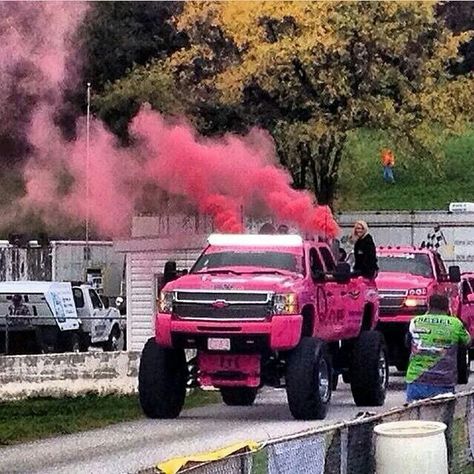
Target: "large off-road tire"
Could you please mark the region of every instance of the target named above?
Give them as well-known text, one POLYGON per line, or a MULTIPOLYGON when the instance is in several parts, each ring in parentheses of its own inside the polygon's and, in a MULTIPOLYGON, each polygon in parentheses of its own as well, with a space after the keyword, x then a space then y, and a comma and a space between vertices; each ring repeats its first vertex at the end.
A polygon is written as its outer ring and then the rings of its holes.
POLYGON ((139 368, 139 383, 138 387, 140 404, 146 416, 150 418, 174 418, 178 417, 184 405, 188 373, 184 350, 173 349, 160 347, 153 337, 147 341, 142 352, 139 368))
POLYGON ((303 420, 324 419, 326 415, 331 396, 331 376, 332 372, 331 361, 326 344, 322 341, 314 338, 304 337, 299 344, 289 355, 286 376, 286 388, 289 407, 294 418, 303 420))
POLYGON ((466 384, 469 382, 470 370, 470 354, 468 349, 466 348, 459 347, 457 354, 457 384, 466 384))
POLYGON ((350 384, 354 400, 357 406, 381 406, 384 402, 388 385, 389 373, 389 369, 387 351, 383 335, 377 331, 362 331, 354 344, 351 358, 350 377, 350 384))
POLYGON ((220 392, 223 400, 226 405, 233 406, 249 406, 253 405, 257 395, 258 389, 251 387, 221 387, 220 392))

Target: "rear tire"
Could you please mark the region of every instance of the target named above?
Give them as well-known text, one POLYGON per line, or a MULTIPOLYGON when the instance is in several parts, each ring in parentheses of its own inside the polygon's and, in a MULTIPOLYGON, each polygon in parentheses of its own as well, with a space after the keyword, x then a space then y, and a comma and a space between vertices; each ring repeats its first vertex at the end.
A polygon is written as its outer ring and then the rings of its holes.
POLYGON ((139 368, 139 382, 138 387, 140 404, 146 416, 150 418, 170 419, 178 417, 184 405, 188 373, 184 350, 180 350, 160 347, 156 342, 154 338, 150 338, 145 345, 141 356, 139 368))
POLYGON ((220 392, 224 403, 229 406, 252 406, 256 398, 258 389, 251 387, 221 387, 220 392))
POLYGON ((357 406, 382 406, 385 400, 386 392, 388 386, 389 370, 387 351, 383 335, 377 331, 362 331, 359 336, 354 345, 352 354, 350 380, 352 395, 357 406))
POLYGON ((324 419, 326 416, 331 396, 331 380, 332 368, 326 344, 322 341, 314 338, 306 337, 301 340, 299 344, 289 355, 286 376, 286 390, 290 411, 295 419, 303 420, 324 419))
POLYGON ((469 349, 459 347, 457 353, 457 384, 466 384, 469 382, 470 370, 470 358, 469 349))

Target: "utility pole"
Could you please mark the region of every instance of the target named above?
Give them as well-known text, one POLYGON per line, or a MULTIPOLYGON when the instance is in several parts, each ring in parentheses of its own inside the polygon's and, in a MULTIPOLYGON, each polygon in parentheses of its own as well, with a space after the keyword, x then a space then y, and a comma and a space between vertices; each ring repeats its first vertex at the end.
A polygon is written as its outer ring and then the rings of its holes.
POLYGON ((89 184, 90 172, 90 110, 91 88, 91 84, 89 81, 87 84, 87 101, 86 124, 86 211, 85 234, 85 255, 84 255, 86 263, 86 274, 85 276, 87 281, 87 270, 89 266, 90 256, 89 238, 90 236, 90 188, 89 184))

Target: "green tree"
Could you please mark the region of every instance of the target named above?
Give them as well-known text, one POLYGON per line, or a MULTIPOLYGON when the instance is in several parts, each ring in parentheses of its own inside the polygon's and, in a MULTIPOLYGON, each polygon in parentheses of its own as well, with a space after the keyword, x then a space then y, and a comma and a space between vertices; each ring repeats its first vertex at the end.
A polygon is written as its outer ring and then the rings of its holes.
MULTIPOLYGON (((454 35, 436 18, 435 3, 415 2, 186 2, 183 11, 176 19, 177 27, 190 38, 190 46, 178 51, 165 61, 158 61, 146 68, 136 68, 129 77, 110 88, 102 99, 104 104, 121 89, 121 101, 131 96, 123 86, 141 83, 142 92, 158 79, 174 84, 171 94, 179 99, 182 110, 192 117, 202 130, 212 133, 256 124, 269 129, 275 138, 281 161, 292 172, 296 187, 312 188, 321 203, 333 203, 339 167, 349 132, 361 128, 374 128, 389 131, 401 145, 416 149, 420 156, 432 156, 444 134, 462 130, 473 95, 473 81, 471 76, 452 78, 446 66, 456 60, 459 44, 466 40, 466 35, 454 35)), ((168 97, 150 102, 159 110, 167 110, 171 103, 168 97)), ((139 100, 147 100, 145 93, 139 100)))
MULTIPOLYGON (((459 1, 447 1, 439 4, 437 9, 439 15, 446 23, 449 28, 456 34, 464 32, 474 32, 474 2, 470 1, 463 2, 459 1)), ((450 68, 454 74, 466 74, 474 72, 474 37, 471 37, 470 41, 464 43, 460 46, 459 51, 463 61, 458 61, 452 64, 450 68)))
POLYGON ((135 65, 143 65, 152 59, 163 58, 187 44, 186 34, 178 32, 170 19, 182 10, 183 3, 177 2, 150 2, 146 1, 128 2, 109 1, 93 3, 79 34, 83 47, 81 52, 85 57, 83 76, 87 81, 92 82, 96 91, 102 90, 106 83, 120 78, 131 68, 135 65))

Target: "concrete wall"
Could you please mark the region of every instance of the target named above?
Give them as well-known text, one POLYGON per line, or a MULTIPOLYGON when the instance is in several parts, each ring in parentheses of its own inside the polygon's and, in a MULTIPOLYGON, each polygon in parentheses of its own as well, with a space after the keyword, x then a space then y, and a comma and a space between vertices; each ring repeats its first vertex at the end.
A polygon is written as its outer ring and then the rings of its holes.
POLYGON ((92 353, 35 355, 23 356, 0 356, 0 401, 41 396, 75 396, 87 393, 110 394, 114 393, 123 394, 135 393, 137 389, 137 378, 140 353, 136 352, 90 352, 92 353))

